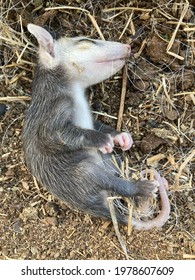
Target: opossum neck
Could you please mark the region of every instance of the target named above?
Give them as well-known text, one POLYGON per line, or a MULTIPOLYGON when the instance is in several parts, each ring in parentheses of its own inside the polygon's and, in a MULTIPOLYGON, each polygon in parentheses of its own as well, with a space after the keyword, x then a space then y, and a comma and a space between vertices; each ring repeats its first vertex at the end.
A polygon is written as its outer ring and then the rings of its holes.
POLYGON ((91 129, 93 129, 93 123, 92 116, 91 114, 89 105, 85 95, 85 90, 81 84, 75 83, 76 84, 72 85, 72 90, 71 88, 73 98, 74 106, 74 117, 73 115, 74 124, 82 128, 91 129))

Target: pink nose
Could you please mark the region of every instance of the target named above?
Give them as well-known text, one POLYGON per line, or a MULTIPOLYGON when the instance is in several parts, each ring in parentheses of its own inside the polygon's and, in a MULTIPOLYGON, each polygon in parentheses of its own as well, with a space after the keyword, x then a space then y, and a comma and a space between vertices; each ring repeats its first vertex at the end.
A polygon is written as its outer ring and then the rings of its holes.
POLYGON ((131 46, 129 44, 125 44, 128 50, 130 56, 131 50, 131 46))

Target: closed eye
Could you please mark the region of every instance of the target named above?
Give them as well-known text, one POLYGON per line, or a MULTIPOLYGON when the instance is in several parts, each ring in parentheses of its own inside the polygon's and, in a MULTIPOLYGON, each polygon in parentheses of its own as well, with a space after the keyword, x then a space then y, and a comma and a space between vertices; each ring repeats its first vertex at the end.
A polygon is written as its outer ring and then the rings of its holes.
POLYGON ((97 43, 97 42, 91 39, 85 38, 81 38, 83 39, 79 39, 77 42, 77 43, 86 42, 91 43, 96 45, 97 43))

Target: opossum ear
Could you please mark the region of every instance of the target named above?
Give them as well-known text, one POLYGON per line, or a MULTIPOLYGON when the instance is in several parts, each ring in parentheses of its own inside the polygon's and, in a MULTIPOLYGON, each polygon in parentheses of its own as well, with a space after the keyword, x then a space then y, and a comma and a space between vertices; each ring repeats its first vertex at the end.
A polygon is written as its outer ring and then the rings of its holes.
POLYGON ((40 46, 48 53, 53 57, 55 56, 54 53, 54 41, 50 33, 43 28, 37 25, 32 24, 28 24, 27 27, 30 33, 34 35, 36 38, 40 46))

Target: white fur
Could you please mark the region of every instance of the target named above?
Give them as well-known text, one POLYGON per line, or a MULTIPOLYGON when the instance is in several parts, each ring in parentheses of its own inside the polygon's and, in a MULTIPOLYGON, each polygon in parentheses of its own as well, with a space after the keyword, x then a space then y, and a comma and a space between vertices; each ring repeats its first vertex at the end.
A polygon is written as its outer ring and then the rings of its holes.
POLYGON ((90 39, 84 37, 68 38, 64 37, 56 41, 52 37, 46 30, 39 26, 32 24, 28 24, 28 30, 37 38, 39 45, 39 57, 42 64, 47 68, 54 68, 58 65, 61 64, 65 69, 71 82, 79 83, 83 89, 98 83, 110 77, 122 68, 125 63, 125 59, 130 55, 130 47, 129 45, 116 42, 97 40, 91 40, 94 42, 86 41, 90 39))
MULTIPOLYGON (((74 108, 74 112, 73 121, 76 126, 87 129, 93 129, 93 122, 89 106, 85 96, 85 89, 90 86, 98 83, 108 78, 122 68, 125 63, 125 59, 130 55, 130 46, 126 44, 122 44, 117 42, 94 40, 83 37, 70 38, 64 37, 56 41, 52 37, 49 32, 39 26, 32 24, 28 24, 28 29, 36 38, 39 44, 39 57, 40 61, 45 68, 54 68, 59 65, 63 66, 69 82, 71 85, 70 92, 73 98, 74 108)), ((130 136, 123 134, 114 140, 115 142, 122 146, 124 150, 131 146, 130 136)), ((110 142, 102 148, 102 153, 111 153, 114 145, 113 140, 111 138, 110 142)))
POLYGON ((85 88, 98 83, 108 78, 117 72, 122 68, 125 63, 125 59, 129 56, 130 50, 130 46, 116 42, 103 41, 99 40, 93 40, 96 44, 85 42, 78 42, 82 38, 78 37, 79 38, 62 38, 55 43, 56 52, 60 57, 60 59, 69 74, 70 79, 76 82, 77 80, 85 88))
POLYGON ((91 129, 93 129, 93 122, 89 106, 85 96, 85 92, 81 85, 77 83, 73 84, 72 88, 74 103, 74 124, 82 128, 91 129))

